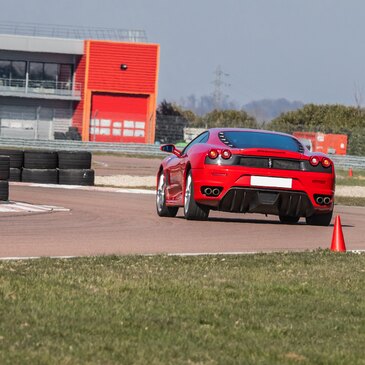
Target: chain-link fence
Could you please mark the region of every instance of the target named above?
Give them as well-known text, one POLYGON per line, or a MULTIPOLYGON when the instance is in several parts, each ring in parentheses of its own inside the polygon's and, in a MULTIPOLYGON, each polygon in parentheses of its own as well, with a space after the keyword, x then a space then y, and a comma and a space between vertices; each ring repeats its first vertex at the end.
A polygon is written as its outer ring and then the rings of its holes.
POLYGON ((178 116, 165 116, 157 115, 156 122, 155 140, 161 143, 175 143, 184 141, 184 128, 187 127, 188 122, 185 118, 178 116))

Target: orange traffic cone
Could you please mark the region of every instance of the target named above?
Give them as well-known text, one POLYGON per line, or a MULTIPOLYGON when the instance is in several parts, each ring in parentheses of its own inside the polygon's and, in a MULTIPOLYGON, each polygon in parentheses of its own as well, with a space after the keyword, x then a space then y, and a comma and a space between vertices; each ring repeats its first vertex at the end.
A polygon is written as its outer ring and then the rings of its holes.
POLYGON ((348 175, 349 177, 353 177, 353 171, 351 167, 350 167, 348 171, 348 175))
POLYGON ((336 216, 331 246, 331 251, 342 252, 346 252, 346 248, 342 229, 340 216, 336 216))

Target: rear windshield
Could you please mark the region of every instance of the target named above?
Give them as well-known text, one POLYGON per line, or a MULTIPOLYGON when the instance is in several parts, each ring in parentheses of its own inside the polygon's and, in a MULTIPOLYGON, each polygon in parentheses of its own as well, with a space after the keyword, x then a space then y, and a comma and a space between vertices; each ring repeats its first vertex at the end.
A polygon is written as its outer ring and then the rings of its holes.
POLYGON ((257 132, 239 131, 228 131, 220 133, 220 139, 226 144, 236 148, 263 148, 278 149, 296 152, 302 152, 303 148, 299 142, 290 136, 268 133, 257 132))

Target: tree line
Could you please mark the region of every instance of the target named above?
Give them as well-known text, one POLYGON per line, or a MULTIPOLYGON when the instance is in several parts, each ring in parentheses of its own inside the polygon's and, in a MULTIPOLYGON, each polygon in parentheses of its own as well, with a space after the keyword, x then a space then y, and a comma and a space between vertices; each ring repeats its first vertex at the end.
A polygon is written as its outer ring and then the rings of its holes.
POLYGON ((159 105, 157 109, 157 117, 168 116, 175 116, 185 119, 187 127, 198 128, 229 127, 234 127, 260 129, 265 129, 292 134, 294 131, 332 133, 337 134, 346 134, 348 137, 348 148, 347 153, 353 155, 365 155, 365 110, 358 107, 347 106, 343 105, 325 105, 307 104, 297 110, 283 113, 278 117, 269 122, 263 124, 258 122, 255 118, 244 110, 214 110, 205 114, 200 116, 189 110, 184 109, 178 105, 164 100, 159 105))

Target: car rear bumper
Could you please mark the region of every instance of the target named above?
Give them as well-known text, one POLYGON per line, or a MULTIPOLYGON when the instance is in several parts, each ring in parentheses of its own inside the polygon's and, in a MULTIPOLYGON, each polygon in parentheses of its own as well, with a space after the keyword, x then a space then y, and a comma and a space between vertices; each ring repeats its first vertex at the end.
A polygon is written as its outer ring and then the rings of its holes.
POLYGON ((194 193, 194 198, 198 203, 210 206, 213 209, 232 212, 246 212, 307 217, 317 213, 326 213, 333 210, 334 184, 334 178, 332 174, 297 171, 283 171, 263 169, 223 168, 209 167, 202 169, 193 169, 194 193), (265 186, 256 186, 250 182, 260 181, 260 177, 267 177, 274 181, 274 186, 276 181, 285 186, 289 180, 291 187, 265 186), (220 193, 216 196, 207 196, 203 190, 207 187, 219 187, 220 193), (317 204, 315 197, 319 195, 331 198, 329 204, 324 205, 317 204), (256 179, 250 179, 254 175, 256 179))

